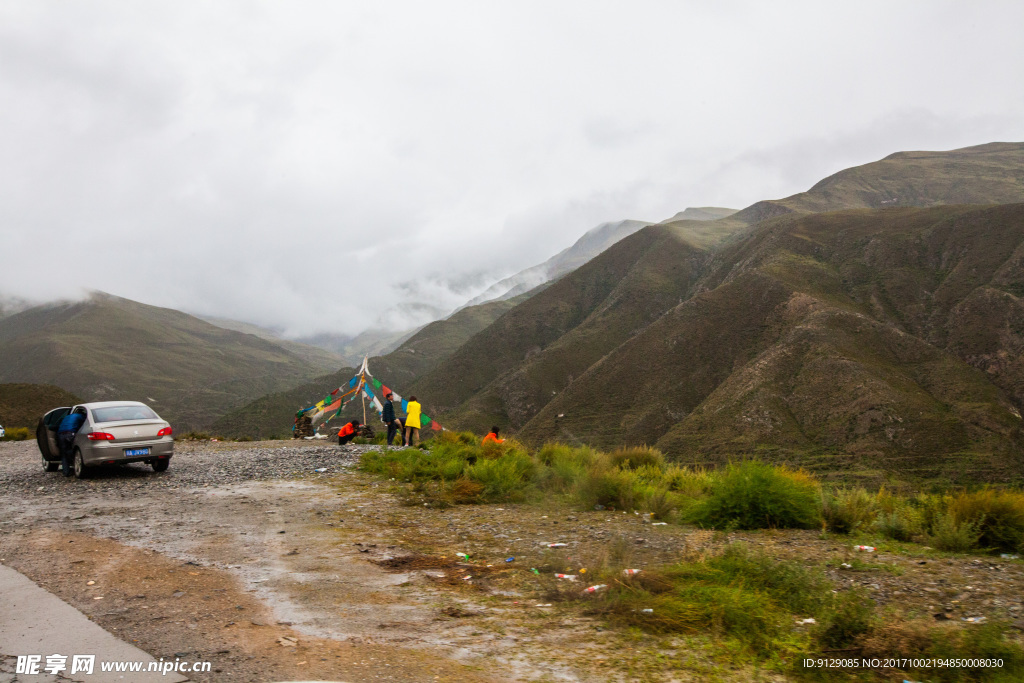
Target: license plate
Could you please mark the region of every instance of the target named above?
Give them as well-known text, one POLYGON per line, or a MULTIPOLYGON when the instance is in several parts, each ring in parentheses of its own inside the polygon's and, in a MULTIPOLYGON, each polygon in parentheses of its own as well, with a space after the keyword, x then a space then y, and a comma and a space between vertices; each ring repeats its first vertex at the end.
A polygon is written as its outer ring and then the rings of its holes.
POLYGON ((150 448, 142 448, 140 449, 126 449, 124 452, 126 457, 149 455, 150 453, 150 448))

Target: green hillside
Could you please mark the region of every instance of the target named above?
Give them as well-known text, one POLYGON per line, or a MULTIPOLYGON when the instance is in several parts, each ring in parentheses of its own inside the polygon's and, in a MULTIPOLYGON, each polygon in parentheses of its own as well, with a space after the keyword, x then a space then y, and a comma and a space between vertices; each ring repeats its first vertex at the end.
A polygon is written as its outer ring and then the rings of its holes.
POLYGON ((217 327, 178 311, 150 306, 104 294, 95 294, 86 301, 34 307, 0 320, 0 381, 56 385, 87 400, 140 400, 150 404, 180 430, 206 427, 222 414, 260 395, 286 388, 318 375, 317 368, 271 341, 217 327))
MULTIPOLYGON (((920 458, 940 441, 949 453, 971 454, 976 475, 997 479, 1018 456, 1015 413, 1024 403, 1022 349, 1017 343, 1022 265, 1013 255, 1020 246, 1014 207, 952 206, 966 202, 1005 204, 1024 201, 1024 143, 996 143, 949 152, 907 152, 833 175, 798 196, 757 205, 715 221, 691 221, 681 216, 640 230, 499 319, 413 385, 419 397, 449 425, 481 430, 492 422, 520 430, 519 436, 535 443, 552 437, 610 447, 623 443, 658 443, 677 457, 709 461, 756 449, 808 458, 816 453, 865 455, 858 467, 872 468, 871 458, 920 458), (821 367, 778 388, 770 381, 761 395, 788 396, 787 391, 804 391, 829 406, 838 396, 817 394, 802 384, 841 378, 859 387, 875 376, 879 393, 904 421, 916 410, 915 425, 882 426, 870 408, 857 424, 870 424, 867 434, 838 430, 852 418, 841 407, 828 428, 813 428, 797 410, 763 434, 752 427, 756 420, 734 391, 750 391, 751 375, 740 372, 758 358, 780 383, 787 376, 780 359, 804 358, 799 367, 821 367), (789 320, 778 311, 809 300, 815 313, 789 320), (723 428, 727 406, 753 421, 723 428), (850 315, 880 328, 850 336, 850 315), (846 372, 811 359, 841 354, 846 372), (684 253, 663 240, 666 228, 690 251, 684 253), (984 467, 976 454, 1003 454, 984 467), (868 291, 859 278, 882 284, 868 291), (900 351, 893 340, 913 337, 900 351), (979 286, 978 277, 989 277, 990 286, 979 286), (892 207, 839 213, 835 210, 892 207)), ((840 382, 835 392, 853 391, 840 382)))
POLYGON ((458 407, 459 424, 483 432, 494 423, 518 427, 526 422, 557 393, 599 359, 659 317, 667 309, 686 298, 708 253, 682 238, 677 229, 669 226, 651 226, 625 239, 509 312, 488 329, 477 335, 443 363, 414 384, 413 390, 427 400, 432 409, 441 413, 458 407))
MULTIPOLYGON (((505 301, 496 301, 463 309, 444 320, 436 321, 424 327, 394 351, 384 356, 370 359, 370 370, 386 384, 394 386, 396 391, 405 390, 414 379, 433 367, 475 334, 528 297, 528 294, 505 301)), ((268 436, 289 434, 296 411, 314 404, 329 392, 349 381, 355 372, 355 368, 344 368, 335 373, 323 376, 288 390, 269 394, 237 408, 220 417, 212 426, 213 432, 229 436, 268 436)), ((362 417, 360 408, 358 417, 362 417)))
POLYGON ((256 336, 269 341, 292 353, 307 363, 321 373, 328 373, 345 364, 344 359, 340 355, 319 347, 283 338, 275 331, 253 324, 220 317, 196 315, 197 318, 222 328, 256 336))
POLYGON ((80 398, 60 388, 50 385, 28 384, 0 384, 0 424, 6 428, 15 427, 27 427, 34 431, 39 418, 54 407, 71 406, 81 402, 80 398))
POLYGON ((1019 410, 1024 393, 1020 360, 1024 342, 1024 306, 1019 298, 1024 282, 1024 204, 989 207, 869 210, 777 218, 762 225, 754 236, 719 253, 701 282, 702 292, 678 306, 589 369, 523 428, 520 436, 532 442, 561 437, 606 446, 624 443, 653 443, 681 461, 707 463, 753 452, 815 468, 871 476, 893 469, 917 478, 966 476, 997 480, 1021 477, 1022 451, 1019 410))
POLYGON ((809 190, 784 199, 759 202, 733 215, 732 219, 753 223, 775 216, 790 213, 815 213, 857 208, 918 207, 957 204, 1000 204, 1024 201, 1024 143, 1009 143, 997 142, 945 152, 925 151, 899 152, 879 161, 841 171, 820 181, 809 190))

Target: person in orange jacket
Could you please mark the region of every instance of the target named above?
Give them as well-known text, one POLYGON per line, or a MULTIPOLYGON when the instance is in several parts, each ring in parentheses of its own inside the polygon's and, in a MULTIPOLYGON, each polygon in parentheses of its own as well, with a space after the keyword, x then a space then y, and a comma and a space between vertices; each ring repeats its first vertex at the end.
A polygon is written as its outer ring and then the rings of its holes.
POLYGON ((344 445, 348 443, 358 435, 358 429, 362 424, 357 420, 352 420, 351 422, 344 425, 338 432, 338 445, 344 445))
POLYGON ((503 443, 505 442, 505 439, 499 437, 499 426, 492 426, 491 431, 482 439, 482 444, 487 444, 488 442, 503 443))

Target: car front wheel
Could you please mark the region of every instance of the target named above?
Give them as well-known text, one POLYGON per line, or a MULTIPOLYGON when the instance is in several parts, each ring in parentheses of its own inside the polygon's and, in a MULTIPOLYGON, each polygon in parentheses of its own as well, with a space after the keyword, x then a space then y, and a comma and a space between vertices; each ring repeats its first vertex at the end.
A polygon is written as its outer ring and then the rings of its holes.
POLYGON ((163 472, 167 470, 169 466, 170 458, 158 458, 160 459, 153 460, 151 464, 152 467, 155 472, 163 472))
POLYGON ((83 456, 80 449, 76 448, 74 452, 74 457, 73 464, 75 477, 78 479, 86 479, 89 475, 88 469, 84 462, 83 456))
POLYGON ((43 468, 45 472, 54 472, 58 470, 61 464, 60 462, 53 462, 47 459, 46 455, 42 454, 41 460, 43 468))

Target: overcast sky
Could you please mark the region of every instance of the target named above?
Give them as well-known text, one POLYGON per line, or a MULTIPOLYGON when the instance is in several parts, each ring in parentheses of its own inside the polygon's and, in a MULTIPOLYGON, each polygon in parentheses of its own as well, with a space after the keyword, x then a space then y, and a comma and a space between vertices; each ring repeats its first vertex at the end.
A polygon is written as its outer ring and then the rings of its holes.
POLYGON ((662 220, 689 206, 742 206, 804 190, 826 174, 906 149, 948 149, 998 140, 1024 140, 1024 3, 1016 2, 522 2, 146 2, 1 2, 0 7, 0 293, 41 300, 97 289, 140 301, 285 328, 293 334, 321 331, 358 332, 394 303, 411 302, 454 308, 497 279, 548 258, 600 222, 623 219, 662 220))

